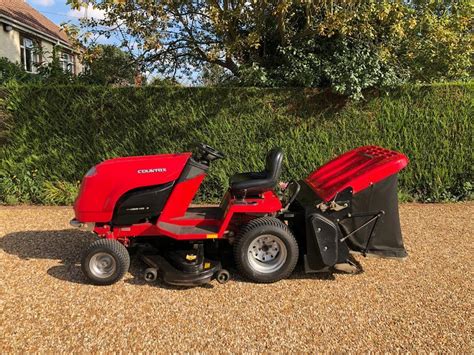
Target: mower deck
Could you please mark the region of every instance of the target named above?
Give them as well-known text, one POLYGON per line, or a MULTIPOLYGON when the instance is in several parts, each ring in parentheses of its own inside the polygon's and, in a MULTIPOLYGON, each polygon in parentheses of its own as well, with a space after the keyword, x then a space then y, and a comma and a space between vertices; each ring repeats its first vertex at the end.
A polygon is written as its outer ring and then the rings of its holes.
MULTIPOLYGON (((199 267, 192 268, 186 271, 180 270, 172 264, 161 255, 142 255, 141 258, 150 268, 155 268, 163 281, 169 284, 179 286, 196 286, 205 284, 210 282, 217 272, 222 271, 221 263, 205 259, 199 267)), ((154 281, 154 279, 148 279, 145 274, 145 279, 148 281, 154 281)))

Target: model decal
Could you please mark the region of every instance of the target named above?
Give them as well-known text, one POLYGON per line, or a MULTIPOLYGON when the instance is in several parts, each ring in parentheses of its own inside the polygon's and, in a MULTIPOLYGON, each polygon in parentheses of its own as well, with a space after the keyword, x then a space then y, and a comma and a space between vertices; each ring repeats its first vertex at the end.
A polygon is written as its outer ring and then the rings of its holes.
POLYGON ((143 169, 137 170, 137 173, 140 174, 157 173, 162 173, 167 171, 167 169, 165 168, 155 168, 151 169, 143 169))

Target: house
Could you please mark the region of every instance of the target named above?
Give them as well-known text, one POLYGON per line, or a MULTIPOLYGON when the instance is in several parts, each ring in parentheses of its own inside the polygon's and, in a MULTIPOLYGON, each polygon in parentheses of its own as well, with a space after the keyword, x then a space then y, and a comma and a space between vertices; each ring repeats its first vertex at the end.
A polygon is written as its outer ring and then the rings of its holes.
POLYGON ((67 37, 66 33, 51 21, 39 12, 33 8, 24 0, 0 0, 0 58, 5 57, 12 62, 20 63, 27 72, 35 73, 41 65, 44 65, 52 61, 54 49, 59 57, 60 64, 65 71, 69 71, 76 75, 81 72, 82 67, 78 57, 78 53, 73 49, 67 37))

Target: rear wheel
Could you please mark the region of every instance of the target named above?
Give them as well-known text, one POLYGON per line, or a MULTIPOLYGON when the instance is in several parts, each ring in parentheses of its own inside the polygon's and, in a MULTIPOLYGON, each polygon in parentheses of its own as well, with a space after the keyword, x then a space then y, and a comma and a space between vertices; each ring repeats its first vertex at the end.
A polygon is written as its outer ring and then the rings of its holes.
POLYGON ((249 279, 255 282, 262 283, 268 283, 275 282, 288 277, 294 269, 298 260, 298 247, 297 242, 286 224, 275 218, 269 217, 261 217, 253 220, 243 227, 237 239, 234 249, 234 255, 237 267, 242 274, 249 279))
POLYGON ((120 280, 128 270, 130 265, 130 258, 127 249, 118 241, 111 239, 100 239, 91 244, 87 250, 84 253, 81 264, 82 270, 86 277, 93 283, 99 285, 110 285, 120 280))

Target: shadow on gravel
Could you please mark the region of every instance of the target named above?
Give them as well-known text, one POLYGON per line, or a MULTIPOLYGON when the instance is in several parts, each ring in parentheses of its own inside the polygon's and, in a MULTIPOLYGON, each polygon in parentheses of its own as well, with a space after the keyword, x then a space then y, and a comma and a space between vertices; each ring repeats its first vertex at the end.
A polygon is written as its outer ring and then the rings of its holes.
MULTIPOLYGON (((39 231, 30 231, 11 233, 6 235, 0 239, 0 248, 6 253, 17 256, 24 260, 35 259, 42 259, 59 260, 60 265, 56 265, 48 269, 47 273, 51 276, 60 280, 69 282, 85 284, 87 281, 82 272, 80 266, 80 261, 83 250, 87 248, 89 244, 98 239, 94 234, 73 229, 65 230, 39 231)), ((144 281, 143 276, 146 265, 133 254, 131 256, 131 266, 129 271, 132 277, 126 278, 124 282, 138 286, 143 285, 150 285, 165 289, 176 290, 185 290, 189 288, 168 285, 159 280, 151 284, 144 281)), ((289 279, 309 279, 326 280, 331 281, 335 279, 333 273, 327 273, 305 274, 301 262, 289 279)), ((224 265, 230 272, 233 281, 247 283, 250 282, 239 276, 236 269, 231 265, 224 265)), ((200 287, 211 289, 219 285, 215 282, 200 287)))
MULTIPOLYGON (((81 270, 80 263, 82 252, 97 238, 93 233, 80 231, 75 229, 69 229, 65 230, 37 231, 28 231, 12 233, 6 235, 0 239, 0 249, 8 254, 15 255, 24 260, 39 259, 59 260, 59 265, 53 266, 47 270, 48 275, 60 280, 74 283, 87 284, 87 280, 84 276, 81 270)), ((146 283, 143 278, 143 275, 146 265, 137 258, 135 254, 131 254, 131 264, 129 272, 132 276, 131 278, 126 276, 124 282, 136 285, 149 285, 171 290, 185 290, 188 288, 167 285, 159 280, 151 284, 146 283)), ((209 284, 200 287, 211 288, 215 286, 209 284)))
POLYGON ((36 259, 42 259, 59 260, 60 264, 52 267, 46 273, 58 279, 70 282, 79 283, 87 283, 80 269, 80 260, 82 251, 97 238, 91 233, 80 231, 73 229, 65 230, 41 231, 31 231, 19 232, 8 234, 0 239, 0 248, 5 252, 9 254, 15 255, 25 260, 36 259))

